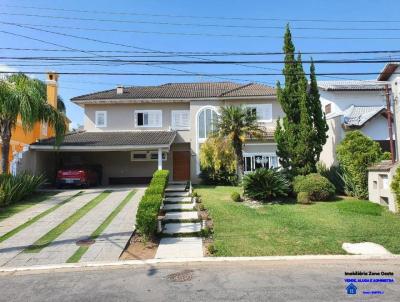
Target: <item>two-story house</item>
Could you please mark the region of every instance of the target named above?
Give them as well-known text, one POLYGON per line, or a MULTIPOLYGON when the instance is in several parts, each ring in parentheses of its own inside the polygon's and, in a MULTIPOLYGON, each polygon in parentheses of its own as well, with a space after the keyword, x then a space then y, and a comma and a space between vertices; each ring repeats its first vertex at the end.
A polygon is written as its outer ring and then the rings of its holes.
POLYGON ((325 113, 329 128, 327 141, 320 156, 320 160, 328 166, 337 165, 336 150, 337 145, 344 139, 346 132, 357 129, 367 136, 378 142, 384 151, 390 151, 389 135, 386 105, 385 87, 385 83, 377 81, 366 81, 347 80, 343 81, 319 81, 318 84, 322 109, 325 113))
POLYGON ((259 121, 267 130, 267 138, 260 140, 246 141, 243 154, 245 161, 245 171, 251 171, 259 167, 271 167, 279 165, 276 155, 276 144, 272 138, 277 118, 284 115, 277 101, 274 88, 258 84, 241 84, 229 82, 202 82, 200 83, 172 83, 156 86, 144 86, 122 87, 75 97, 71 101, 84 108, 84 131, 67 134, 61 146, 55 152, 53 139, 42 140, 31 145, 32 160, 35 164, 34 171, 44 171, 49 176, 56 174, 54 169, 63 165, 78 164, 101 164, 103 184, 138 183, 148 181, 155 169, 167 169, 171 171, 171 179, 176 181, 191 180, 195 183, 199 181, 200 168, 199 163, 199 154, 201 145, 207 138, 214 127, 214 122, 221 106, 233 104, 248 106, 256 111, 259 121))

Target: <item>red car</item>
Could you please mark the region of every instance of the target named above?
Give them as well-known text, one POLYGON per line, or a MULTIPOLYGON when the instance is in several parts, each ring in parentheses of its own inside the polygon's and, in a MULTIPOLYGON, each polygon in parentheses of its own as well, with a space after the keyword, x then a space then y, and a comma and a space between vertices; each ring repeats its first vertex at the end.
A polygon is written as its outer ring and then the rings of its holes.
POLYGON ((86 166, 73 166, 67 167, 58 170, 56 178, 56 185, 60 188, 67 185, 70 186, 82 186, 87 187, 92 186, 96 186, 100 184, 100 174, 94 167, 86 166))

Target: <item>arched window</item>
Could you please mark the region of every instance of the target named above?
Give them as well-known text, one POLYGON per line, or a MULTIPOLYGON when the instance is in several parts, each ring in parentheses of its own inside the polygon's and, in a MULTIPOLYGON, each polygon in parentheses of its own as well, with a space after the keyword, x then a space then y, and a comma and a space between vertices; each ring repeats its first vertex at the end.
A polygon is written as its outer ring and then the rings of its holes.
POLYGON ((218 117, 217 112, 213 109, 208 107, 201 110, 198 115, 198 121, 197 119, 198 129, 198 136, 199 140, 204 140, 208 137, 211 132, 215 130, 215 123, 218 117))

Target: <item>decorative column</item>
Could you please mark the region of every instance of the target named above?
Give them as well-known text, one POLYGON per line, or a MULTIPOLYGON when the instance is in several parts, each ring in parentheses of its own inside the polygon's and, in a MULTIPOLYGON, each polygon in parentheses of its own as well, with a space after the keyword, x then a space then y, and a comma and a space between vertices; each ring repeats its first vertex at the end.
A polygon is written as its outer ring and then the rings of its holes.
POLYGON ((160 147, 158 150, 158 170, 162 170, 162 150, 160 147))

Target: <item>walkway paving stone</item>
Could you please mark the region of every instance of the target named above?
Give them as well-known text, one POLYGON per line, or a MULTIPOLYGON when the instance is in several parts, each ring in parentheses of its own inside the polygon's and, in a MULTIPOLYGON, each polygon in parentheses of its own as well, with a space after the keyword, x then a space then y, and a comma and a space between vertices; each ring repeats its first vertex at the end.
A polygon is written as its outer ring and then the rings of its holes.
POLYGON ((133 188, 113 188, 113 192, 105 199, 62 234, 53 242, 47 247, 38 253, 21 253, 6 265, 14 266, 14 261, 19 264, 19 260, 22 259, 26 261, 26 265, 31 265, 32 262, 37 265, 65 263, 68 259, 78 248, 75 242, 89 237, 105 219, 120 203, 129 193, 133 188))
POLYGON ((2 236, 15 228, 45 211, 60 203, 78 193, 81 190, 71 190, 67 191, 64 191, 52 196, 45 200, 22 211, 17 213, 10 217, 1 221, 0 222, 0 236, 2 236))
POLYGON ((114 261, 118 260, 123 251, 135 228, 137 207, 139 202, 145 191, 145 187, 135 187, 136 192, 130 201, 114 219, 102 234, 97 238, 95 243, 89 247, 88 251, 83 256, 79 262, 104 261, 114 261))
POLYGON ((94 189, 89 189, 83 190, 83 193, 57 209, 53 212, 39 220, 27 228, 6 240, 0 243, 0 266, 6 265, 15 257, 22 252, 22 250, 31 245, 37 240, 60 223, 103 191, 105 189, 98 188, 94 189))
POLYGON ((194 237, 183 237, 179 238, 163 238, 161 241, 155 257, 156 258, 162 258, 166 259, 167 258, 196 258, 203 257, 202 238, 194 237))

